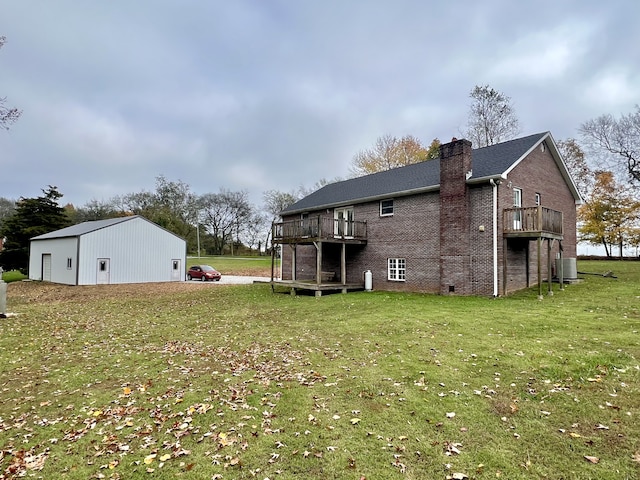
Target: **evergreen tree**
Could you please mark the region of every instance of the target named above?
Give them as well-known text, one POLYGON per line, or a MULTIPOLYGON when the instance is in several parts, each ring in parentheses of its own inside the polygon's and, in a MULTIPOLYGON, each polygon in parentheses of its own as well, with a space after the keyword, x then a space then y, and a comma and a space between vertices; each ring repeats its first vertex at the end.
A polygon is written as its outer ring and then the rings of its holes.
POLYGON ((58 204, 58 200, 63 196, 55 186, 49 186, 47 190, 42 190, 43 196, 32 198, 21 198, 16 204, 16 212, 5 220, 0 231, 0 235, 6 239, 3 249, 0 253, 0 265, 6 270, 19 270, 26 272, 28 268, 29 258, 29 244, 31 238, 68 226, 70 222, 63 208, 58 204))

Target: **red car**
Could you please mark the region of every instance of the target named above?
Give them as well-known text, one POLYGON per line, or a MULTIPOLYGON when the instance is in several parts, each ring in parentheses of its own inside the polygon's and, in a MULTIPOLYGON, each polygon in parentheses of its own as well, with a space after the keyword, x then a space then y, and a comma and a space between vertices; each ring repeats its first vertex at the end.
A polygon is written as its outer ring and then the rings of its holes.
POLYGON ((221 278, 221 274, 216 270, 212 267, 208 265, 195 265, 190 267, 187 273, 187 280, 199 279, 202 281, 212 280, 219 281, 221 278))

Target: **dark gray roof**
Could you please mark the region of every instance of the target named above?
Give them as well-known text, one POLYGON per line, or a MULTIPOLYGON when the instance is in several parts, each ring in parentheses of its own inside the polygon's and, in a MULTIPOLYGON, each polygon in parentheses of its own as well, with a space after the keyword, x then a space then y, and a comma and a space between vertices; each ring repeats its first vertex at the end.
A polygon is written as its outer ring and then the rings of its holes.
POLYGON ((136 218, 143 218, 136 215, 136 216, 121 217, 103 220, 85 222, 34 237, 30 240, 41 240, 57 238, 76 237, 104 228, 136 218))
MULTIPOLYGON (((325 186, 283 210, 282 214, 289 214, 382 198, 439 189, 440 176, 440 160, 436 159, 389 170, 330 184, 325 186)), ((549 132, 543 132, 490 146, 472 150, 472 175, 469 179, 470 182, 499 177, 506 173, 530 151, 546 138, 550 136, 549 132)))

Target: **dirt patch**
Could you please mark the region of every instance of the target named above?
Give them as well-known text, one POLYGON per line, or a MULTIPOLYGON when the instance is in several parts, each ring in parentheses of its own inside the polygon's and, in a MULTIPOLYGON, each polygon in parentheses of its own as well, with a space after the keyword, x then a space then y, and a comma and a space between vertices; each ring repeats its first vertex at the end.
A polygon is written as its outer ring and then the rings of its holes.
POLYGON ((209 287, 207 283, 185 282, 173 282, 130 284, 79 286, 73 286, 31 281, 13 282, 8 285, 7 292, 8 303, 21 303, 39 302, 37 303, 76 301, 119 298, 134 298, 151 294, 159 296, 184 292, 209 287))

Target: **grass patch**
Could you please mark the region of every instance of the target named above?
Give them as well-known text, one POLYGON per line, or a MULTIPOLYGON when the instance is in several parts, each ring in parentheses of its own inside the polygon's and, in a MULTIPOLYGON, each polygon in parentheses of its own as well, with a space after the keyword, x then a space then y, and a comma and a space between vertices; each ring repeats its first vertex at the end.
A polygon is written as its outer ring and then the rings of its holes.
POLYGON ((0 471, 8 478, 24 473, 41 478, 272 478, 446 478, 458 473, 475 479, 586 478, 637 478, 640 474, 639 369, 640 341, 640 262, 579 262, 580 271, 614 271, 618 279, 592 276, 538 302, 536 289, 497 299, 375 292, 328 295, 320 297, 272 294, 268 286, 232 286, 193 284, 73 287, 19 282, 9 285, 9 310, 18 314, 0 322, 0 471))
POLYGON ((271 276, 271 256, 265 256, 238 257, 220 256, 202 256, 200 257, 187 257, 187 270, 191 265, 206 264, 211 265, 224 275, 271 276))

